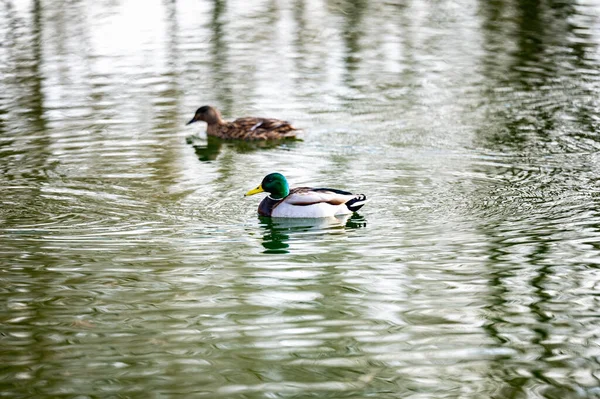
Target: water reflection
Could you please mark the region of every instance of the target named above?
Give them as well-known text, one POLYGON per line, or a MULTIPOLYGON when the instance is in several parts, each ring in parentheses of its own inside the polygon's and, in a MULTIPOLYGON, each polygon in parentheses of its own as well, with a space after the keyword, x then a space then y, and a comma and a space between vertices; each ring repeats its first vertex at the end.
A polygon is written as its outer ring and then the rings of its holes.
POLYGON ((294 148, 300 140, 293 140, 289 139, 285 140, 254 141, 232 140, 226 140, 210 136, 206 136, 205 140, 197 136, 188 136, 186 139, 187 143, 192 145, 195 153, 200 161, 207 162, 216 160, 221 152, 226 148, 241 154, 246 153, 250 153, 261 150, 268 150, 278 148, 286 150, 290 150, 294 148))
POLYGON ((162 0, 143 2, 144 18, 140 18, 140 1, 4 1, 0 3, 0 249, 3 256, 1 302, 5 304, 2 325, 2 393, 14 397, 193 395, 243 397, 497 398, 598 396, 598 292, 600 288, 599 140, 599 7, 591 2, 519 0, 439 1, 162 0), (240 199, 249 182, 278 169, 297 184, 320 184, 364 192, 378 198, 359 215, 334 220, 256 219, 256 209, 240 199), (302 143, 227 142, 204 136, 185 141, 183 122, 199 104, 213 102, 228 116, 274 113, 312 130, 302 143))
POLYGON ((366 0, 347 0, 342 2, 340 11, 345 19, 342 34, 344 40, 346 53, 344 58, 346 70, 345 82, 351 86, 355 83, 355 74, 359 67, 360 61, 361 39, 365 31, 361 24, 365 12, 366 12, 368 4, 366 0))
MULTIPOLYGON (((485 331, 502 346, 513 348, 532 355, 532 363, 546 365, 520 375, 514 362, 498 363, 491 371, 491 377, 499 382, 499 397, 527 396, 533 386, 541 386, 544 397, 568 397, 574 394, 572 387, 564 383, 571 371, 573 359, 568 336, 581 336, 591 326, 557 317, 556 282, 575 275, 575 265, 560 267, 570 262, 562 258, 560 238, 582 236, 582 228, 588 230, 585 234, 597 235, 585 221, 589 216, 587 193, 594 180, 588 172, 590 159, 587 155, 570 157, 564 154, 571 151, 582 152, 596 148, 600 141, 592 115, 597 112, 597 105, 588 95, 593 88, 590 62, 597 43, 591 40, 591 27, 597 24, 585 6, 570 2, 557 3, 551 6, 544 2, 524 0, 513 2, 514 8, 506 2, 479 2, 484 17, 483 32, 485 52, 482 60, 492 120, 496 122, 488 129, 479 133, 487 149, 504 155, 491 164, 477 161, 473 168, 495 180, 480 186, 475 197, 494 203, 488 209, 479 229, 489 237, 489 287, 493 295, 487 308, 485 331), (510 33, 516 37, 515 43, 507 43, 501 39, 510 33), (517 12, 514 22, 505 18, 509 12, 517 12)), ((572 291, 573 296, 585 301, 580 295, 572 291)))
POLYGON ((484 15, 483 34, 486 51, 482 59, 484 73, 487 78, 484 83, 488 88, 494 114, 505 126, 502 130, 484 133, 493 148, 511 148, 524 151, 540 150, 545 151, 577 151, 589 146, 593 149, 600 149, 600 137, 597 132, 600 125, 594 116, 597 111, 597 103, 593 99, 597 78, 595 55, 597 46, 592 27, 599 20, 592 16, 590 7, 572 2, 558 3, 550 7, 546 3, 533 0, 514 1, 514 9, 501 2, 482 1, 480 6, 484 15), (515 47, 509 47, 499 34, 513 35, 517 38, 515 47), (506 13, 516 12, 516 21, 506 20, 506 13), (578 120, 577 129, 573 129, 573 120, 578 120))
POLYGON ((285 253, 289 253, 291 249, 289 242, 295 239, 300 239, 304 242, 314 240, 322 240, 326 234, 332 234, 339 233, 346 229, 358 228, 367 226, 365 217, 357 214, 326 218, 281 218, 259 217, 259 224, 263 231, 262 245, 265 249, 264 253, 278 254, 285 253))
POLYGON ((214 85, 213 90, 216 94, 220 110, 226 115, 231 113, 235 97, 232 88, 232 74, 229 68, 229 43, 224 39, 225 31, 224 13, 226 12, 227 2, 224 0, 214 0, 210 26, 212 32, 211 45, 211 59, 212 73, 214 77, 214 85))

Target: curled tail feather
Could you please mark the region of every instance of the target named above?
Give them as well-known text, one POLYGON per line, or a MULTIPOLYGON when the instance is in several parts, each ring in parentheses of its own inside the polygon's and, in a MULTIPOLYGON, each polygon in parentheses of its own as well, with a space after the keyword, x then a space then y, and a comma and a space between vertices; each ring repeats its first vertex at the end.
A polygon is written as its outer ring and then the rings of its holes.
POLYGON ((358 194, 353 198, 346 202, 345 204, 350 211, 355 212, 356 212, 369 201, 364 194, 358 194))

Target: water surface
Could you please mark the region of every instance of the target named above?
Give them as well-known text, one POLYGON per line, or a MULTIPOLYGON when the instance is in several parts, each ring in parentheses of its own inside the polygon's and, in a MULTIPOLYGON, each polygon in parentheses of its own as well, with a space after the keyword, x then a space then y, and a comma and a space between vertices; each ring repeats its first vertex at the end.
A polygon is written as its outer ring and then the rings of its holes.
POLYGON ((0 395, 7 397, 407 398, 594 398, 600 396, 599 266, 600 262, 600 135, 600 4, 593 1, 286 1, 27 1, 5 0, 0 3, 0 344, 0 395), (373 199, 359 214, 346 219, 277 221, 257 218, 258 197, 242 198, 243 194, 273 170, 284 173, 293 185, 327 186, 366 194, 373 199), (283 118, 304 129, 303 141, 264 147, 207 140, 202 124, 185 126, 196 108, 207 103, 218 107, 227 119, 255 115, 283 118))

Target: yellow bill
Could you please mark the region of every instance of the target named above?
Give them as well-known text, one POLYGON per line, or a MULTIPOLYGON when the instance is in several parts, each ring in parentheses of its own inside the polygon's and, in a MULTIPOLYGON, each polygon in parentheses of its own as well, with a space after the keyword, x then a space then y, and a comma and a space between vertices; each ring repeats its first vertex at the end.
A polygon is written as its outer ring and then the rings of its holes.
POLYGON ((259 193, 264 192, 262 185, 260 185, 254 189, 251 190, 246 193, 245 196, 249 196, 254 195, 259 193))

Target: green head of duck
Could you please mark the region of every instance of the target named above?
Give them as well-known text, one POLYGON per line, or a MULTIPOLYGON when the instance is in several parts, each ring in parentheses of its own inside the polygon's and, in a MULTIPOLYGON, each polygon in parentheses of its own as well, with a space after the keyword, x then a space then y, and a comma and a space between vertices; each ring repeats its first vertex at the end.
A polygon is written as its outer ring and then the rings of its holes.
POLYGON ((264 177, 260 185, 256 188, 250 191, 245 194, 247 196, 256 194, 262 192, 268 192, 273 199, 279 199, 284 198, 289 195, 290 189, 287 180, 282 174, 278 173, 271 173, 264 177))

